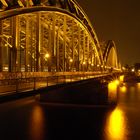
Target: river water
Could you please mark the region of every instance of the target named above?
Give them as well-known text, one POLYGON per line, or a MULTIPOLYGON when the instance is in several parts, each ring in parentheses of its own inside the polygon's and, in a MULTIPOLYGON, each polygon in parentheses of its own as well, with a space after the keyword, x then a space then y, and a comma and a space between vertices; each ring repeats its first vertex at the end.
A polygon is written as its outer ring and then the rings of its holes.
POLYGON ((140 140, 140 83, 125 83, 118 88, 118 105, 114 108, 109 108, 105 106, 85 106, 83 105, 79 106, 73 105, 53 104, 41 103, 37 101, 35 97, 30 97, 14 101, 3 103, 0 104, 0 140, 140 140))

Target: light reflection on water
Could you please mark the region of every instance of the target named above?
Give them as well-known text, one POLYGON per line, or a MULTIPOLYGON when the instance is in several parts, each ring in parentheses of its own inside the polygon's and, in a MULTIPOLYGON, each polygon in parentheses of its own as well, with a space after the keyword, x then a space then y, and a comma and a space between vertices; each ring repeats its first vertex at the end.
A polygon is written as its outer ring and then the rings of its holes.
POLYGON ((120 99, 121 98, 125 98, 125 100, 123 100, 123 106, 126 101, 126 97, 128 93, 128 90, 130 90, 130 92, 134 92, 134 90, 135 90, 133 86, 128 87, 125 83, 121 83, 119 86, 115 84, 115 81, 114 81, 108 84, 108 92, 110 100, 115 100, 117 98, 118 100, 118 95, 119 93, 119 97, 118 104, 115 109, 108 113, 107 113, 105 122, 104 127, 105 134, 104 137, 105 140, 127 140, 130 138, 128 137, 130 133, 128 121, 128 116, 126 114, 126 110, 124 110, 122 105, 119 103, 120 99))
POLYGON ((29 126, 30 138, 32 140, 43 140, 44 138, 44 133, 46 133, 45 130, 45 118, 43 108, 42 110, 41 106, 37 105, 32 109, 32 112, 30 116, 30 125, 29 123, 30 128, 29 126))
POLYGON ((140 91, 140 83, 137 83, 137 87, 140 91))
POLYGON ((123 84, 120 88, 120 90, 122 93, 126 93, 127 91, 127 87, 124 85, 123 84))
POLYGON ((108 101, 111 102, 115 102, 117 98, 117 93, 118 81, 115 80, 111 82, 108 84, 108 101))
POLYGON ((124 83, 118 87, 118 103, 116 108, 112 111, 106 115, 105 125, 104 128, 105 134, 104 139, 107 140, 139 140, 140 136, 139 129, 140 131, 140 125, 139 121, 140 115, 140 107, 139 109, 140 103, 140 83, 124 83))
POLYGON ((124 112, 118 107, 114 109, 108 116, 106 121, 105 126, 106 140, 128 140, 128 137, 127 136, 129 132, 127 121, 127 118, 124 112))
POLYGON ((28 98, 23 100, 10 102, 0 106, 0 115, 1 119, 0 124, 0 135, 1 135, 0 139, 4 140, 8 140, 12 139, 17 140, 17 139, 22 140, 59 140, 57 139, 66 140, 98 140, 139 140, 140 138, 140 83, 126 83, 117 88, 113 85, 109 86, 111 90, 109 94, 114 98, 116 95, 112 90, 117 90, 119 95, 118 96, 118 103, 115 109, 111 109, 100 107, 96 107, 98 106, 93 107, 65 106, 65 104, 61 106, 45 104, 46 103, 42 104, 37 101, 33 99, 28 98))

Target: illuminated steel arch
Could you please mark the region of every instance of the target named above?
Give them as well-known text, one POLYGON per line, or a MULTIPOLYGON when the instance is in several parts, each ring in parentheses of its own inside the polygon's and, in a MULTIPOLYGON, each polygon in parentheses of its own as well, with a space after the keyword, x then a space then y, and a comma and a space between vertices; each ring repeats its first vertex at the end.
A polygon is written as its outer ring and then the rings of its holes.
POLYGON ((110 40, 106 43, 103 55, 104 62, 105 66, 115 69, 119 69, 120 67, 120 66, 117 54, 116 46, 114 42, 115 41, 110 40))
POLYGON ((91 24, 86 15, 76 1, 72 0, 0 0, 0 71, 58 71, 93 71, 97 65, 102 65, 103 61, 102 53, 100 47, 96 34, 91 24))

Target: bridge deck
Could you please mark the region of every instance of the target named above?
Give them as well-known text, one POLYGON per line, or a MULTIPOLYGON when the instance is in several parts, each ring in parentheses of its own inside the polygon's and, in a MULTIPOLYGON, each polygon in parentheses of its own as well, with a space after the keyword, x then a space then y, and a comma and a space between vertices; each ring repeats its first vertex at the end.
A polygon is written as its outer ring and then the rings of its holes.
POLYGON ((105 73, 99 73, 101 74, 87 75, 80 74, 72 75, 62 75, 42 77, 27 77, 21 78, 5 79, 1 79, 0 82, 0 96, 3 96, 14 93, 30 91, 37 90, 41 88, 48 87, 54 85, 62 84, 67 83, 75 82, 76 81, 80 81, 93 78, 97 78, 109 75, 105 73))

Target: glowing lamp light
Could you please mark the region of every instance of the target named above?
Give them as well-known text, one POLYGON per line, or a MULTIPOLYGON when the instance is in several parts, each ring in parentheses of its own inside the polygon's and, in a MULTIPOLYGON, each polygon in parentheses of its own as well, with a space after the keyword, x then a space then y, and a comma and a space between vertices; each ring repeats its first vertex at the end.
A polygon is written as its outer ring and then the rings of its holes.
POLYGON ((113 140, 119 140, 123 139, 124 140, 126 139, 129 132, 128 129, 126 118, 124 112, 118 108, 117 108, 113 111, 112 111, 107 121, 106 128, 106 130, 108 134, 108 139, 113 140))
POLYGON ((91 64, 91 61, 89 61, 89 64, 91 64))
POLYGON ((115 80, 116 85, 119 85, 120 81, 119 83, 119 80, 115 80))
POLYGON ((123 86, 119 89, 121 89, 121 92, 125 93, 127 90, 126 86, 123 86))
POLYGON ((135 72, 135 69, 134 68, 130 71, 135 72))
POLYGON ((121 75, 119 78, 120 82, 123 82, 124 80, 124 75, 121 75))
POLYGON ((116 81, 113 81, 109 83, 108 86, 109 90, 114 93, 116 90, 117 86, 116 81))
POLYGON ((8 67, 4 67, 4 70, 8 70, 8 67))
POLYGON ((51 56, 48 54, 49 53, 45 54, 45 58, 49 58, 51 56))
POLYGON ((83 64, 84 65, 87 63, 84 61, 83 64))
POLYGON ((73 59, 70 59, 71 64, 73 61, 73 59))
POLYGON ((123 67, 122 66, 122 70, 125 70, 127 68, 123 67))

